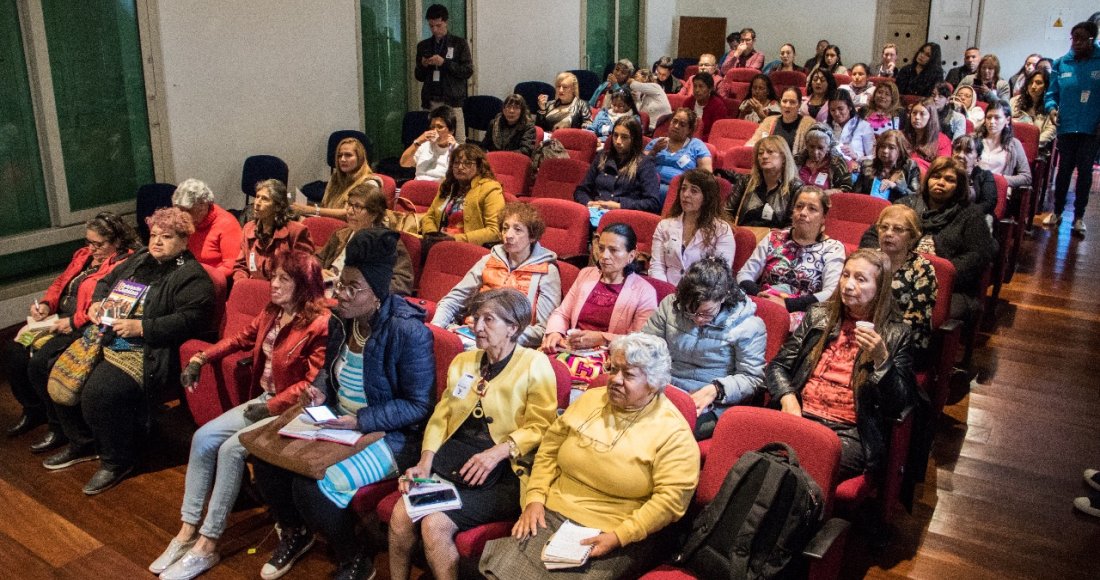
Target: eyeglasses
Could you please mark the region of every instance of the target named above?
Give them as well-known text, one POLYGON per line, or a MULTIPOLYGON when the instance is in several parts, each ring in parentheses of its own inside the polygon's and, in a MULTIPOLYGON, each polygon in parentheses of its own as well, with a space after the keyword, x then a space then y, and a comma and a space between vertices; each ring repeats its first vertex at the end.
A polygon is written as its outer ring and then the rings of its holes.
POLYGON ((684 312, 685 316, 697 322, 704 322, 711 321, 716 318, 721 311, 721 307, 710 312, 698 311, 692 313, 684 312))
POLYGON ((510 103, 503 106, 503 109, 511 109, 520 110, 523 108, 518 104, 514 103, 510 103))
POLYGON ((891 233, 898 234, 909 233, 909 229, 903 226, 893 226, 882 224, 875 227, 880 234, 891 233))
POLYGON ((366 211, 366 206, 362 204, 347 203, 346 206, 347 211, 352 212, 350 211, 361 212, 366 211))
POLYGON ((97 242, 89 239, 85 239, 85 243, 89 246, 94 249, 100 249, 109 243, 107 241, 103 241, 97 242))
POLYGON ((368 288, 364 287, 358 287, 345 285, 342 281, 338 280, 334 283, 333 290, 334 295, 338 296, 342 296, 353 301, 359 293, 368 288))
POLYGON ((477 167, 477 162, 472 160, 457 160, 453 162, 455 167, 477 167))

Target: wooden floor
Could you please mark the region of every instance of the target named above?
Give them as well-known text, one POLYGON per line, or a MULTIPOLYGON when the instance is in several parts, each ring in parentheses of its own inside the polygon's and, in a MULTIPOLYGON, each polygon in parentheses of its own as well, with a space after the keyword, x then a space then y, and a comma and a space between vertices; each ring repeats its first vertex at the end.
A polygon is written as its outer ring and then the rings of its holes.
MULTIPOLYGON (((859 536, 850 543, 845 578, 1100 578, 1100 520, 1075 513, 1070 501, 1087 490, 1080 477, 1083 467, 1100 467, 1100 262, 1095 236, 1100 236, 1100 204, 1095 204, 1087 219, 1093 239, 1070 238, 1068 221, 1058 233, 1038 229, 1025 243, 1020 272, 1002 291, 995 333, 983 336, 975 357, 978 374, 972 383, 958 385, 939 431, 927 482, 920 488, 913 514, 898 518, 890 547, 875 554, 859 536)), ((108 493, 88 499, 79 490, 97 467, 92 462, 57 472, 47 472, 26 449, 43 431, 13 439, 0 438, 0 578, 151 578, 145 569, 177 531, 190 426, 180 408, 163 413, 160 432, 149 443, 157 450, 144 471, 108 493)), ((244 497, 231 520, 222 549, 224 562, 202 578, 219 579, 256 578, 275 541, 263 509, 244 497)), ((319 545, 286 578, 324 578, 334 569, 319 545)), ((12 422, 19 411, 7 388, 0 388, 0 425, 12 422)), ((387 578, 383 556, 379 557, 380 578, 387 578)))

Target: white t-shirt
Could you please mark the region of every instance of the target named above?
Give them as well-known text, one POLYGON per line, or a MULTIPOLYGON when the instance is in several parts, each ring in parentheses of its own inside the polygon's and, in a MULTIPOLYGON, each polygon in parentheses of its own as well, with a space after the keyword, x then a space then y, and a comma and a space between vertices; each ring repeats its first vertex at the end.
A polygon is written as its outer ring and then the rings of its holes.
POLYGON ((421 144, 414 153, 415 169, 415 178, 421 180, 442 181, 446 174, 449 163, 451 147, 439 147, 433 142, 429 141, 421 144))
POLYGON ((1006 171, 1007 153, 1006 149, 1002 147, 999 141, 992 141, 988 139, 983 139, 984 149, 978 164, 982 168, 996 174, 1004 175, 1006 171))

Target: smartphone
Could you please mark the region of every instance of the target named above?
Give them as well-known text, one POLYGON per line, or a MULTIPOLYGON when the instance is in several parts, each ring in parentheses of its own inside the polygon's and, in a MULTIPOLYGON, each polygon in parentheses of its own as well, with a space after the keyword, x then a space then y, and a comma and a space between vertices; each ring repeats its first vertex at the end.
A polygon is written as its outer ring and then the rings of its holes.
POLYGON ((322 422, 335 419, 337 418, 333 412, 327 406, 319 405, 321 406, 305 407, 304 410, 311 419, 316 422, 322 422))
POLYGON ((412 507, 419 507, 439 503, 443 503, 453 501, 457 499, 457 495, 454 489, 444 489, 420 494, 409 494, 408 499, 412 507))
POLYGON ((454 329, 454 332, 459 335, 468 339, 476 341, 476 335, 469 326, 459 326, 454 329))

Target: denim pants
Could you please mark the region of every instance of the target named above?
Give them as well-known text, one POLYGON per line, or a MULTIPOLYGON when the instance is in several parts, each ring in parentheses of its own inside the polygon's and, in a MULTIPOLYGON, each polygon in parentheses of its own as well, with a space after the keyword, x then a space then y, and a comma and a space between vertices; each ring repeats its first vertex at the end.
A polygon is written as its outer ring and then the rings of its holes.
POLYGON ((240 433, 257 428, 275 418, 271 417, 253 422, 244 417, 244 410, 251 404, 266 402, 271 396, 265 393, 258 397, 233 408, 199 428, 193 436, 185 482, 185 489, 180 518, 186 524, 199 525, 208 494, 209 502, 205 519, 199 532, 207 538, 218 539, 225 530, 228 515, 233 507, 239 492, 248 453, 239 441, 240 433))

